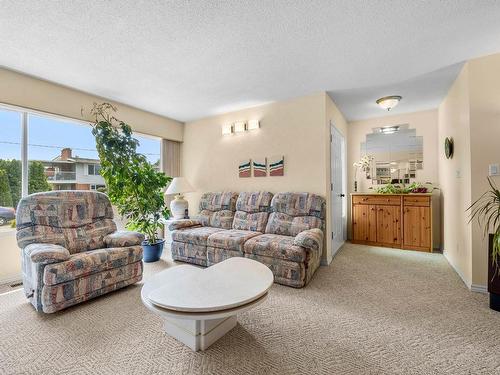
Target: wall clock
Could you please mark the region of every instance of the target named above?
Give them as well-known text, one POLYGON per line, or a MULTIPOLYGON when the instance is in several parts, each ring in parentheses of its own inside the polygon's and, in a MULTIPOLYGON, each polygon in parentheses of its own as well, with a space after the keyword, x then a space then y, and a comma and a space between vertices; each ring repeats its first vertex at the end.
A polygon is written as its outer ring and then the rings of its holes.
POLYGON ((454 151, 454 142, 452 137, 447 137, 445 140, 445 154, 447 159, 449 159, 453 157, 454 151))

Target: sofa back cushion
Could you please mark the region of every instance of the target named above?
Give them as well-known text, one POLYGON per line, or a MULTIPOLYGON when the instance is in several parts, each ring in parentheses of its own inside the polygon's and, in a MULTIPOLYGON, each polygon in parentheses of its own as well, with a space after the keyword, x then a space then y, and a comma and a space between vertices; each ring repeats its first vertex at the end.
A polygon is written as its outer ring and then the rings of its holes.
POLYGON ((263 232, 265 230, 270 210, 271 201, 273 196, 271 192, 260 191, 262 192, 243 192, 239 194, 236 204, 236 211, 233 223, 232 228, 238 230, 245 230, 263 232))
POLYGON ((271 204, 271 212, 265 231, 267 233, 291 236, 295 236, 302 231, 314 228, 318 228, 323 229, 326 212, 326 206, 325 199, 318 195, 307 193, 288 193, 277 193, 273 198, 271 204))
POLYGON ((102 193, 90 191, 52 191, 29 195, 21 200, 18 205, 16 217, 17 237, 18 245, 22 248, 32 243, 53 243, 67 248, 71 254, 104 247, 104 236, 117 230, 113 219, 113 212, 108 197, 102 193))
POLYGON ((204 193, 201 198, 199 208, 200 208, 200 212, 197 218, 203 226, 208 226, 225 229, 231 229, 234 217, 236 201, 238 195, 234 192, 212 192, 210 193, 204 193))

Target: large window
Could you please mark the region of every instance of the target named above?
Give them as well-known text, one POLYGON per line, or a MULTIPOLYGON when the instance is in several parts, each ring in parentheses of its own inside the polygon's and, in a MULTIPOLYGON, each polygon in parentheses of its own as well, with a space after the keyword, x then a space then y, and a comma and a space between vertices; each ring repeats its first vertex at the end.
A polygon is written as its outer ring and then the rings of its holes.
MULTIPOLYGON (((4 107, 0 107, 0 231, 14 231, 9 224, 14 217, 14 210, 23 194, 29 194, 42 191, 55 190, 94 190, 105 191, 105 183, 100 173, 100 163, 90 125, 79 121, 4 107)), ((138 150, 146 156, 150 162, 159 168, 161 143, 159 138, 134 134, 140 143, 138 150)))
POLYGON ((21 197, 22 191, 22 185, 21 181, 22 177, 21 152, 21 114, 14 111, 4 110, 0 108, 0 234, 6 232, 11 232, 14 230, 10 224, 15 216, 15 208, 21 197))

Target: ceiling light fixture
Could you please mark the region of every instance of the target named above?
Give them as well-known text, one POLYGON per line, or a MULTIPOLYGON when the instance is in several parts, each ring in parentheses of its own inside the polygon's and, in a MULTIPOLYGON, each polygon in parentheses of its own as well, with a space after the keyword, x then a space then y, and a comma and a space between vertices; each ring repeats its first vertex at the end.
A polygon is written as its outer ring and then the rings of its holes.
POLYGON ((393 134, 399 131, 400 126, 398 125, 396 126, 387 126, 379 128, 379 132, 383 134, 393 134))
POLYGON ((402 98, 402 96, 394 95, 390 96, 379 98, 376 102, 380 107, 389 111, 396 106, 397 106, 402 98))

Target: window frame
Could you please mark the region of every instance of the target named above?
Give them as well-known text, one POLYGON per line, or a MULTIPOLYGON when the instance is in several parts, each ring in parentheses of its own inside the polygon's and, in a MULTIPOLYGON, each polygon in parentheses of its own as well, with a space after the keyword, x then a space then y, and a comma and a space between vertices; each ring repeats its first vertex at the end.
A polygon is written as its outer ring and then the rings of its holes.
MULTIPOLYGON (((14 111, 21 115, 21 141, 20 139, 22 173, 21 186, 21 198, 28 196, 29 178, 29 158, 28 154, 29 140, 29 116, 32 115, 50 118, 60 121, 72 122, 89 127, 91 127, 91 122, 75 118, 38 110, 32 108, 13 105, 11 104, 0 102, 0 110, 14 111)), ((160 153, 159 157, 160 161, 160 165, 163 165, 163 139, 164 138, 148 134, 137 132, 133 130, 133 135, 140 137, 156 140, 160 143, 160 153)))

